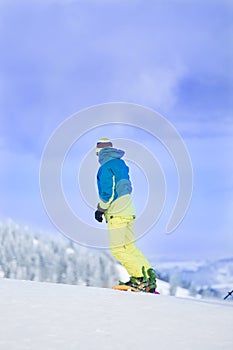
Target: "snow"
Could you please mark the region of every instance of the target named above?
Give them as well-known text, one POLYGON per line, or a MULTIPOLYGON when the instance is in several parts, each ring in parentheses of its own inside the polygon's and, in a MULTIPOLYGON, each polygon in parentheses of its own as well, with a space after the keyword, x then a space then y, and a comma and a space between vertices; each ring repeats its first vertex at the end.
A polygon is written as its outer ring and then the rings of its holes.
MULTIPOLYGON (((157 278, 157 292, 158 290, 161 295, 170 295, 170 288, 171 288, 170 284, 157 278)), ((120 280, 125 282, 129 280, 130 277, 126 270, 122 265, 118 264, 117 263, 116 267, 119 274, 119 278, 120 280)), ((190 293, 189 290, 185 289, 186 288, 177 287, 175 295, 177 296, 175 297, 189 297, 190 293)))
POLYGON ((75 350, 79 349, 90 350, 146 349, 173 350, 227 350, 233 348, 233 334, 232 330, 233 316, 233 304, 226 301, 209 301, 150 294, 115 291, 111 289, 48 283, 3 279, 0 280, 0 350, 75 350))
POLYGON ((114 281, 118 281, 118 274, 115 260, 109 255, 101 251, 94 251, 74 244, 69 240, 62 236, 45 234, 40 234, 25 228, 21 228, 12 221, 0 225, 0 277, 45 282, 74 284, 75 285, 86 285, 98 287, 109 287, 113 285, 114 281))
POLYGON ((180 286, 184 286, 190 290, 191 294, 195 294, 206 297, 215 297, 221 299, 225 296, 228 290, 232 290, 233 282, 233 257, 228 258, 223 258, 218 260, 208 261, 203 260, 201 261, 164 261, 162 260, 157 262, 157 270, 161 278, 168 279, 171 285, 175 287, 180 286))
MULTIPOLYGON (((0 223, 0 278, 8 278, 43 282, 60 283, 76 285, 86 285, 96 287, 110 287, 114 284, 118 283, 118 279, 125 281, 129 279, 129 276, 125 269, 119 265, 109 252, 93 250, 76 245, 72 242, 61 235, 57 235, 46 232, 32 230, 27 226, 21 227, 11 220, 4 223, 0 223)), ((160 279, 158 279, 158 289, 162 295, 171 295, 179 297, 214 298, 221 300, 233 286, 233 257, 229 257, 214 261, 178 261, 160 257, 151 257, 150 261, 160 279)))

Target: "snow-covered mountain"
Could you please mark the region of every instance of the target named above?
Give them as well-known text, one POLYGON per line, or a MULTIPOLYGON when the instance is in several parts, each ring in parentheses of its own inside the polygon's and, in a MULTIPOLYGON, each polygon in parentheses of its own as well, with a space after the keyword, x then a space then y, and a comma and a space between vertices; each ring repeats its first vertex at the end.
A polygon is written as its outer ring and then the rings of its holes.
POLYGON ((159 276, 170 283, 171 287, 181 286, 190 290, 191 295, 196 295, 197 293, 205 297, 215 297, 222 298, 226 295, 228 291, 233 289, 233 258, 229 258, 212 261, 159 261, 157 265, 158 266, 159 276))
POLYGON ((111 289, 47 283, 13 280, 0 278, 0 350, 75 350, 79 349, 84 350, 119 350, 138 349, 184 350, 231 350, 233 345, 233 334, 232 330, 233 314, 233 304, 229 302, 217 302, 173 297, 141 293, 115 291, 111 289))
POLYGON ((76 245, 61 235, 56 235, 37 233, 27 227, 22 227, 9 220, 6 224, 0 224, 0 277, 10 278, 35 281, 63 283, 81 285, 108 287, 113 285, 118 281, 119 275, 115 260, 108 254, 102 251, 92 250, 76 245))
MULTIPOLYGON (((110 287, 118 283, 119 280, 126 281, 130 278, 127 271, 120 265, 106 252, 95 250, 91 250, 74 244, 63 236, 35 232, 27 227, 22 227, 9 220, 6 224, 0 224, 0 243, 1 247, 0 254, 0 277, 25 280, 45 282, 50 282, 101 287, 110 287)), ((158 280, 158 291, 163 295, 170 295, 170 285, 166 282, 158 280)), ((188 296, 190 291, 179 287, 176 291, 176 296, 188 296)))
MULTIPOLYGON (((49 282, 100 287, 110 287, 117 283, 119 280, 126 281, 129 277, 125 269, 118 264, 115 261, 108 252, 84 248, 72 242, 59 234, 52 234, 31 230, 27 227, 21 227, 12 221, 5 223, 0 223, 0 277, 45 282, 49 282)), ((195 261, 183 261, 185 262, 173 261, 170 262, 159 259, 153 264, 158 274, 158 290, 163 295, 169 295, 201 298, 202 297, 214 297, 223 298, 233 287, 233 258, 231 259, 223 259, 215 262, 195 261)), ((233 297, 229 299, 233 301, 233 297)))

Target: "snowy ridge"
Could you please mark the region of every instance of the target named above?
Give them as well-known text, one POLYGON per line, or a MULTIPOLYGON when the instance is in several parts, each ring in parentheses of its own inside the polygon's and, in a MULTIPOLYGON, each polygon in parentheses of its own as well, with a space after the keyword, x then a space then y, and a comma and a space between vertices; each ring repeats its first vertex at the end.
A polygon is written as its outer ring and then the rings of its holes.
MULTIPOLYGON (((110 287, 117 283, 119 279, 125 281, 129 279, 127 272, 106 252, 88 249, 73 243, 61 235, 58 234, 54 235, 47 233, 31 231, 28 227, 21 227, 12 221, 5 223, 0 223, 0 277, 43 282, 47 282, 102 287, 110 287)), ((222 299, 233 287, 233 258, 217 260, 212 262, 198 261, 164 261, 156 258, 154 266, 159 278, 157 283, 159 292, 163 295, 171 295, 185 297, 189 296, 198 298, 205 297, 215 297, 222 299)), ((233 297, 229 299, 233 302, 233 297)))
MULTIPOLYGON (((101 287, 110 287, 118 283, 118 280, 129 281, 129 276, 125 268, 118 264, 109 254, 95 250, 94 251, 74 244, 63 236, 39 233, 33 231, 26 227, 22 228, 12 221, 8 221, 5 225, 0 223, 0 242, 1 246, 0 257, 0 277, 15 279, 36 281, 41 282, 48 282, 101 287)), ((163 295, 168 295, 172 292, 177 296, 189 296, 189 291, 178 286, 172 290, 170 284, 158 279, 158 291, 163 295)))
POLYGON ((100 350, 156 349, 165 350, 169 349, 178 350, 232 350, 233 340, 232 324, 233 318, 233 303, 223 302, 200 301, 189 299, 172 297, 142 293, 123 292, 102 288, 24 281, 4 279, 0 278, 0 285, 0 350, 7 350, 79 350, 100 350))
POLYGON ((115 260, 109 255, 104 252, 88 249, 77 245, 60 235, 44 234, 35 232, 26 227, 22 228, 12 221, 8 221, 5 225, 0 223, 0 243, 1 247, 0 254, 0 277, 44 282, 48 282, 105 287, 109 287, 113 285, 118 278, 118 274, 115 260))
POLYGON ((224 259, 220 259, 215 261, 167 261, 165 262, 161 261, 158 263, 159 275, 162 279, 167 280, 174 289, 175 290, 177 286, 182 286, 189 289, 190 294, 194 296, 197 295, 207 297, 216 297, 222 299, 228 291, 233 289, 233 258, 228 258, 224 259))

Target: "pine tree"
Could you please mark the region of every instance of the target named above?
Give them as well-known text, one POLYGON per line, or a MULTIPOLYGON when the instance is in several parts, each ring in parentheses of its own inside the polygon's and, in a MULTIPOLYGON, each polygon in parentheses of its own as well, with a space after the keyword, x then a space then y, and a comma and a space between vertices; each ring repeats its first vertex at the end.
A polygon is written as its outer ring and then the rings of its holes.
POLYGON ((10 219, 6 224, 0 223, 0 241, 1 245, 0 256, 0 277, 50 282, 75 284, 104 287, 113 285, 118 279, 118 273, 115 262, 108 254, 78 246, 64 237, 34 232, 27 227, 21 228, 10 219))

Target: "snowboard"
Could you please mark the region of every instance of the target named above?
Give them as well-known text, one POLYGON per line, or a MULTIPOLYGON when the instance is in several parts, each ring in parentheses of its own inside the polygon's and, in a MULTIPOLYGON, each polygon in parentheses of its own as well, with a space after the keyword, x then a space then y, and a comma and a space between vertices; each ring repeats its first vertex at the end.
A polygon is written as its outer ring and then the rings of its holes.
POLYGON ((131 286, 123 285, 116 285, 112 287, 114 290, 127 291, 139 292, 141 291, 131 286))
MULTIPOLYGON (((126 291, 139 292, 143 292, 142 290, 134 288, 135 287, 125 285, 121 284, 123 285, 116 285, 112 287, 112 289, 122 291, 126 291)), ((151 294, 160 294, 160 293, 156 291, 153 293, 148 293, 151 294)))

